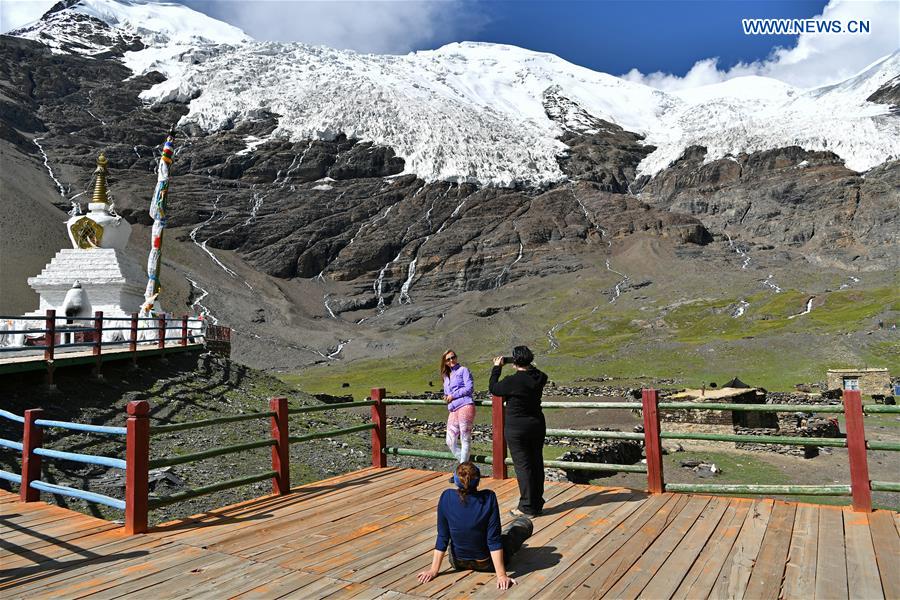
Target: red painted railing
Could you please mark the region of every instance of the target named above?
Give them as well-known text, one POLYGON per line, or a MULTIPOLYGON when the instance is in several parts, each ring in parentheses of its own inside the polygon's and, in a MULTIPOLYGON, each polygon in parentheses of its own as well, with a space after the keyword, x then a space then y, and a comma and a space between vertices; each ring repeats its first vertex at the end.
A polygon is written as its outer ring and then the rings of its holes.
MULTIPOLYGON (((202 422, 156 426, 160 430, 181 430, 223 421, 245 420, 253 418, 270 418, 271 441, 267 443, 254 442, 251 446, 271 445, 271 477, 273 494, 290 494, 290 443, 327 436, 371 429, 372 466, 378 468, 387 467, 387 441, 386 394, 384 388, 372 388, 370 401, 347 403, 348 407, 371 406, 371 424, 356 426, 340 430, 291 438, 288 423, 290 413, 343 409, 342 404, 289 409, 287 398, 271 398, 269 405, 270 412, 224 417, 202 422)), ((151 463, 150 456, 151 427, 149 421, 150 405, 145 401, 133 401, 127 405, 126 441, 125 531, 129 534, 145 532, 148 526, 148 512, 152 507, 148 497, 148 480, 151 463)), ((863 419, 865 414, 859 391, 844 391, 843 406, 846 422, 846 444, 848 451, 853 511, 864 512, 872 511, 872 483, 868 475, 867 448, 863 419)), ((641 410, 643 414, 645 455, 647 463, 647 490, 654 494, 666 491, 663 469, 658 393, 647 388, 642 394, 641 410)), ((24 503, 39 500, 39 491, 30 486, 31 482, 40 480, 41 458, 35 451, 42 445, 42 428, 36 423, 42 416, 42 409, 31 409, 24 413, 20 498, 24 503)), ((504 431, 504 399, 495 396, 492 400, 493 456, 483 459, 493 465, 493 478, 507 479, 506 446, 504 431)), ((879 443, 887 449, 898 450, 893 443, 879 443)), ((239 447, 218 450, 238 451, 239 447)), ((268 473, 255 478, 269 477, 268 473)), ((236 480, 230 483, 241 484, 236 480)))
MULTIPOLYGON (((57 359, 65 358, 59 350, 90 348, 94 363, 94 373, 99 376, 103 361, 104 348, 112 346, 126 346, 135 364, 137 360, 140 331, 151 332, 154 339, 146 341, 161 351, 167 351, 166 342, 174 342, 185 348, 192 339, 205 339, 204 324, 201 319, 185 315, 181 317, 163 316, 143 319, 133 312, 129 317, 105 317, 103 311, 96 311, 92 318, 70 318, 57 315, 55 310, 48 309, 44 317, 0 316, 0 320, 9 320, 17 323, 40 322, 39 326, 20 325, 21 329, 13 330, 0 330, 0 336, 24 335, 24 345, 0 345, 0 357, 6 354, 39 349, 43 349, 43 359, 46 364, 46 378, 48 385, 53 385, 57 359), (123 332, 112 341, 103 341, 104 332, 123 332)), ((230 335, 230 328, 218 327, 217 331, 226 330, 230 335)))
POLYGON ((868 472, 866 441, 863 421, 864 417, 860 391, 852 391, 846 390, 843 394, 843 398, 851 485, 852 502, 854 511, 861 512, 869 512, 872 508, 870 480, 868 472))

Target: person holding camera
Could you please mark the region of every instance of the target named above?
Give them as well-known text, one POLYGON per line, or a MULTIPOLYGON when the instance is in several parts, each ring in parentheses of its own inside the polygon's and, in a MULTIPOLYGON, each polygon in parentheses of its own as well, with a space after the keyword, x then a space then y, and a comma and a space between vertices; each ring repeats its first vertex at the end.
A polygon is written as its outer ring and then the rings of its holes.
POLYGON ((475 407, 473 398, 474 386, 473 379, 469 370, 465 367, 459 364, 456 352, 452 350, 448 350, 442 355, 440 371, 443 382, 444 398, 449 412, 447 424, 446 439, 447 446, 459 463, 468 461, 470 450, 472 433, 475 417, 475 407))
POLYGON ((546 432, 546 423, 541 407, 543 389, 548 379, 547 375, 533 366, 534 355, 527 346, 518 346, 513 349, 513 357, 498 356, 494 359, 489 384, 491 395, 504 397, 506 401, 505 436, 513 462, 520 492, 518 507, 509 512, 515 516, 535 516, 541 514, 544 502, 543 498, 544 484, 543 449, 546 432), (515 373, 499 381, 503 365, 510 362, 515 366, 515 373))

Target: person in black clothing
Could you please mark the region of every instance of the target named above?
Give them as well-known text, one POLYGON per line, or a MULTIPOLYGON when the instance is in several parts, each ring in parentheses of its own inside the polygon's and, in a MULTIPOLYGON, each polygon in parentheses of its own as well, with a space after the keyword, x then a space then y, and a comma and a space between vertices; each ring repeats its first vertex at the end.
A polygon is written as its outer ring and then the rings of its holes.
POLYGON ((546 422, 540 406, 543 390, 548 379, 547 375, 532 365, 534 355, 527 346, 518 346, 513 349, 513 361, 516 372, 499 382, 504 357, 495 357, 488 387, 492 395, 505 397, 506 403, 505 435, 516 473, 520 494, 518 508, 511 511, 513 515, 535 516, 541 514, 544 502, 543 497, 544 483, 543 448, 546 432, 546 422))

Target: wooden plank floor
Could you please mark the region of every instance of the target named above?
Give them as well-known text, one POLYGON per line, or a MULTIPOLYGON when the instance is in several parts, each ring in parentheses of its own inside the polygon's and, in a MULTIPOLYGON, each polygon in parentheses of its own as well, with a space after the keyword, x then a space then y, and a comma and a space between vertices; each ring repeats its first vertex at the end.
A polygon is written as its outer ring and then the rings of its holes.
MULTIPOLYGON (((43 503, 19 504, 15 495, 0 492, 0 597, 126 598, 331 598, 359 600, 381 598, 629 598, 900 598, 900 517, 891 511, 858 514, 843 508, 773 501, 670 494, 650 496, 631 490, 547 482, 545 514, 535 519, 535 532, 511 564, 511 574, 519 583, 507 593, 496 590, 493 574, 444 571, 433 581, 420 586, 414 575, 428 566, 435 537, 435 505, 440 492, 448 487, 447 474, 390 468, 364 470, 297 488, 292 495, 257 499, 155 528, 149 534, 127 537, 113 524, 43 503)), ((514 480, 498 482, 486 478, 483 484, 498 493, 505 522, 519 494, 514 480)))

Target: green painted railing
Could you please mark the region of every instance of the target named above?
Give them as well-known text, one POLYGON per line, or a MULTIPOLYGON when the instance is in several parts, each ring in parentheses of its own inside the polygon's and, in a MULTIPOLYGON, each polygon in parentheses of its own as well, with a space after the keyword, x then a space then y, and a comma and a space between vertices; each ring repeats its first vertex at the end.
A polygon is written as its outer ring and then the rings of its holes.
POLYGON ((371 423, 370 423, 338 429, 295 436, 289 436, 289 443, 298 443, 318 439, 334 437, 351 433, 371 430, 375 428, 375 425, 371 423))
MULTIPOLYGON (((561 469, 646 473, 646 467, 639 465, 629 465, 543 460, 544 467, 563 468, 561 469)), ((605 439, 619 439, 644 440, 644 434, 627 432, 561 429, 548 429, 545 435, 553 437, 571 437, 605 439)), ((560 402, 558 403, 542 403, 542 408, 550 407, 557 408, 627 408, 642 407, 636 403, 590 403, 560 402)), ((394 454, 454 461, 458 460, 450 453, 399 448, 392 448, 390 453, 386 447, 385 452, 394 454)), ((446 406, 446 402, 441 400, 396 398, 382 400, 383 405, 433 405, 446 406)), ((476 400, 474 404, 493 406, 493 400, 476 400)), ((504 460, 504 465, 513 465, 510 458, 504 460)), ((493 458, 488 456, 489 461, 493 463, 493 458)))
POLYGON ((666 483, 666 491, 676 492, 730 494, 759 495, 804 495, 827 496, 851 496, 851 485, 765 485, 743 484, 686 484, 666 483))
POLYGON ((871 488, 873 491, 896 492, 900 492, 900 482, 893 482, 871 481, 871 488))
POLYGON ((150 434, 166 433, 196 429, 228 423, 271 418, 277 415, 273 412, 265 412, 261 413, 251 413, 214 418, 190 422, 159 425, 150 425, 150 434))
MULTIPOLYGON (((452 453, 443 451, 435 451, 406 448, 392 447, 385 447, 383 453, 398 456, 409 456, 453 461, 457 460, 452 453)), ((471 462, 482 464, 491 464, 493 460, 492 455, 486 455, 474 454, 469 457, 471 462)))
POLYGON ((548 428, 545 433, 549 437, 563 437, 609 439, 619 439, 643 441, 645 437, 643 433, 615 431, 591 430, 563 429, 552 429, 548 428))
POLYGON ((798 412, 843 413, 844 409, 841 405, 811 404, 758 404, 695 402, 658 402, 658 408, 662 410, 724 410, 738 412, 785 412, 789 413, 798 412))
MULTIPOLYGON (((642 465, 628 465, 601 463, 591 463, 568 461, 544 460, 544 466, 563 469, 611 472, 623 472, 646 473, 646 467, 642 465)), ((401 456, 409 456, 456 461, 456 457, 451 452, 421 450, 408 448, 386 447, 384 453, 401 456)), ((482 464, 493 464, 493 455, 470 455, 470 461, 482 464)), ((512 459, 504 458, 505 465, 514 465, 512 459)))
POLYGON ((288 409, 288 414, 301 414, 337 410, 360 407, 368 407, 374 405, 375 401, 367 400, 366 401, 348 402, 300 407, 296 408, 288 409))
POLYGON ((894 442, 888 442, 882 441, 872 440, 866 442, 867 448, 871 450, 894 451, 900 451, 900 443, 894 442))
POLYGON ((149 467, 153 469, 189 463, 225 455, 263 447, 275 446, 278 442, 273 439, 263 440, 214 448, 209 450, 170 457, 155 459, 149 461, 149 467))
POLYGON ((757 435, 697 433, 685 432, 661 432, 659 436, 663 439, 684 440, 695 440, 729 442, 744 443, 775 444, 828 447, 847 447, 846 439, 840 438, 797 437, 757 435))
POLYGON ((272 438, 231 445, 175 456, 146 460, 147 470, 151 469, 185 464, 261 448, 272 448, 273 469, 266 472, 184 490, 160 498, 146 498, 137 510, 145 512, 138 520, 138 526, 131 529, 135 532, 146 530, 147 511, 224 490, 244 486, 266 480, 272 480, 275 493, 289 493, 289 444, 373 430, 376 426, 375 422, 348 427, 293 436, 288 435, 288 415, 375 406, 374 400, 288 408, 286 399, 277 398, 270 401, 270 411, 226 416, 189 422, 147 426, 146 445, 149 449, 149 434, 164 434, 197 429, 230 423, 269 419, 272 423, 272 438))
POLYGON ((889 405, 870 404, 862 406, 864 414, 900 414, 900 405, 889 405))
MULTIPOLYGON (((865 439, 862 422, 864 414, 900 414, 899 406, 862 405, 858 393, 845 393, 844 405, 779 405, 723 403, 659 402, 655 390, 644 390, 642 402, 546 402, 543 409, 627 409, 641 412, 644 423, 644 433, 577 429, 547 429, 547 436, 558 437, 633 440, 643 442, 647 464, 607 464, 551 460, 544 460, 544 466, 570 470, 610 472, 647 473, 649 492, 678 492, 759 495, 764 494, 853 496, 854 510, 870 510, 871 504, 870 491, 900 492, 900 482, 868 481, 865 451, 900 451, 900 443, 865 439), (676 484, 662 481, 661 443, 662 439, 841 447, 848 448, 852 485, 676 484), (659 431, 659 410, 711 410, 745 412, 800 412, 845 413, 847 438, 828 438, 659 431)), ((369 431, 372 437, 372 465, 384 468, 387 455, 419 457, 450 461, 457 460, 450 452, 388 447, 386 443, 386 405, 446 405, 442 400, 386 398, 383 388, 374 388, 370 400, 288 408, 286 398, 272 398, 269 411, 218 417, 185 423, 149 425, 149 404, 143 401, 131 402, 128 407, 127 435, 126 532, 137 533, 147 530, 147 511, 216 492, 271 479, 275 494, 290 493, 290 444, 369 431), (189 489, 159 498, 151 498, 148 489, 149 469, 184 464, 261 448, 271 448, 272 469, 265 472, 189 489), (270 420, 271 438, 149 460, 150 434, 166 434, 231 423, 270 420), (289 435, 289 417, 293 415, 359 408, 371 408, 371 422, 331 430, 289 435)), ((491 406, 493 454, 471 456, 472 461, 491 465, 494 477, 503 479, 512 460, 506 457, 504 430, 504 404, 502 398, 475 401, 478 406, 491 406)))
MULTIPOLYGON (((544 410, 573 409, 627 409, 643 415, 645 433, 562 429, 547 429, 547 437, 560 437, 635 440, 644 442, 647 465, 602 465, 544 460, 544 466, 568 469, 584 469, 648 473, 648 487, 651 492, 670 491, 733 494, 771 494, 841 496, 852 495, 855 510, 867 510, 871 505, 870 491, 900 491, 900 483, 869 481, 865 461, 865 450, 900 451, 900 443, 865 439, 862 424, 863 415, 886 414, 900 414, 900 406, 882 405, 862 405, 858 394, 850 394, 853 413, 847 417, 847 395, 842 404, 752 404, 721 402, 659 402, 655 390, 643 390, 641 402, 545 402, 540 406, 544 410), (847 448, 850 457, 852 485, 669 484, 663 482, 660 441, 664 439, 709 441, 742 444, 768 444, 847 448), (738 413, 801 413, 845 414, 849 436, 840 438, 664 431, 660 430, 660 411, 730 411, 738 413)), ((505 454, 505 443, 498 445, 496 431, 502 432, 502 409, 498 427, 497 403, 502 407, 502 400, 495 397, 490 401, 480 401, 476 404, 493 406, 494 456, 478 457, 484 461, 493 463, 495 473, 502 466, 501 478, 505 476, 505 465, 512 464, 508 458, 497 462, 498 450, 505 454)), ((384 451, 391 454, 455 460, 450 453, 391 448, 384 451)), ((441 400, 392 398, 383 400, 384 405, 445 405, 441 400)))
POLYGON ((270 471, 265 473, 239 478, 233 479, 218 483, 194 488, 158 498, 152 498, 148 500, 148 508, 152 510, 173 504, 216 492, 243 486, 273 478, 279 474, 275 471, 270 471))

